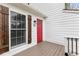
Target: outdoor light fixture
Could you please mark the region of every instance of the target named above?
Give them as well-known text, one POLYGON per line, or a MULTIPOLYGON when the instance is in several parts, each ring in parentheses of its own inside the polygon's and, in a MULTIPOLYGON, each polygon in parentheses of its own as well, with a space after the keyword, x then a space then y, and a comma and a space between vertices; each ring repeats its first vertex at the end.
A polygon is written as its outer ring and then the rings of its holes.
POLYGON ((30 3, 27 4, 30 5, 30 3))
POLYGON ((32 25, 36 26, 36 20, 33 21, 34 24, 32 25))

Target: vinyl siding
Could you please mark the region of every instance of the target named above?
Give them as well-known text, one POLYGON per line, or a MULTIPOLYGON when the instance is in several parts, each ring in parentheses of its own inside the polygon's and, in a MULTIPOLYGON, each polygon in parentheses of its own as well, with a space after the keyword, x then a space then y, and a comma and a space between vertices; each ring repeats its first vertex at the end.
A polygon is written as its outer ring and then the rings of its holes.
MULTIPOLYGON (((79 37, 79 14, 74 13, 70 13, 64 12, 63 8, 64 10, 64 3, 54 3, 50 4, 52 3, 48 4, 44 4, 40 3, 42 4, 33 4, 33 5, 41 10, 41 12, 45 13, 48 17, 45 21, 45 40, 48 41, 53 42, 64 45, 66 48, 67 46, 67 40, 65 38, 66 36, 79 37)), ((75 48, 75 44, 74 45, 74 50, 75 48)), ((75 41, 73 42, 75 43, 75 41)))

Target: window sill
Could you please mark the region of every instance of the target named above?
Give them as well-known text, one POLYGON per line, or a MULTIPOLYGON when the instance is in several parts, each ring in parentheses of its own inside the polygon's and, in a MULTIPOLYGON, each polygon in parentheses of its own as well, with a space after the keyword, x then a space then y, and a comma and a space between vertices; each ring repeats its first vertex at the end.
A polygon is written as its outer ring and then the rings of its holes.
POLYGON ((63 9, 63 13, 74 13, 79 14, 79 10, 74 9, 76 10, 70 9, 63 9))

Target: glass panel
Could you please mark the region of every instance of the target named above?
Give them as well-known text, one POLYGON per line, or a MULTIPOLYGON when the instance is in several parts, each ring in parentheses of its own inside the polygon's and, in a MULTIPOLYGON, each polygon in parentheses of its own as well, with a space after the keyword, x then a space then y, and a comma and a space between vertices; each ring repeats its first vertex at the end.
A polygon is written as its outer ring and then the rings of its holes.
POLYGON ((16 44, 16 38, 12 38, 14 39, 11 39, 11 46, 15 46, 16 44))
POLYGON ((22 17, 20 13, 19 15, 17 12, 17 21, 21 21, 21 17, 22 17))
POLYGON ((22 43, 26 42, 25 37, 22 37, 22 43))
POLYGON ((20 29, 21 27, 21 22, 19 20, 16 24, 18 25, 16 25, 17 29, 20 29))
POLYGON ((11 28, 16 28, 16 20, 17 14, 16 13, 11 11, 11 28))
POLYGON ((17 38, 17 44, 21 44, 22 42, 21 37, 19 38, 17 38))
POLYGON ((21 28, 25 28, 25 24, 26 26, 25 22, 22 22, 21 26, 23 27, 21 28))
POLYGON ((11 11, 11 20, 16 20, 17 14, 16 12, 11 11))
POLYGON ((21 37, 21 30, 17 30, 17 37, 21 37))
POLYGON ((25 30, 22 30, 22 36, 25 36, 25 30))
POLYGON ((22 28, 25 28, 26 24, 25 25, 26 22, 25 15, 22 15, 22 23, 21 21, 22 25, 21 23, 22 28))
POLYGON ((72 9, 79 9, 79 3, 70 3, 71 10, 72 9))
POLYGON ((11 26, 12 28, 16 28, 16 22, 14 21, 12 21, 11 26))
POLYGON ((65 9, 70 9, 70 3, 65 3, 65 9))
POLYGON ((65 9, 73 9, 74 10, 79 9, 79 3, 65 3, 65 9))
POLYGON ((16 30, 11 30, 11 38, 17 37, 16 36, 16 30))
POLYGON ((24 21, 26 21, 25 16, 26 15, 22 15, 22 21, 26 22, 24 21))

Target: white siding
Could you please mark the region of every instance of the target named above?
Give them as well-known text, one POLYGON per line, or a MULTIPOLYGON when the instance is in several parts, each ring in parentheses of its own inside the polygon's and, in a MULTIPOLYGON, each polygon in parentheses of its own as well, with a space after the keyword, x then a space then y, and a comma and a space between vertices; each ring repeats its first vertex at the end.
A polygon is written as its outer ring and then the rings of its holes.
POLYGON ((71 13, 67 13, 63 12, 64 7, 64 3, 54 3, 50 4, 33 4, 34 6, 38 8, 47 15, 48 15, 48 17, 45 22, 45 40, 56 43, 60 44, 65 45, 66 48, 67 43, 66 39, 63 37, 70 36, 75 37, 79 37, 79 14, 71 13))

